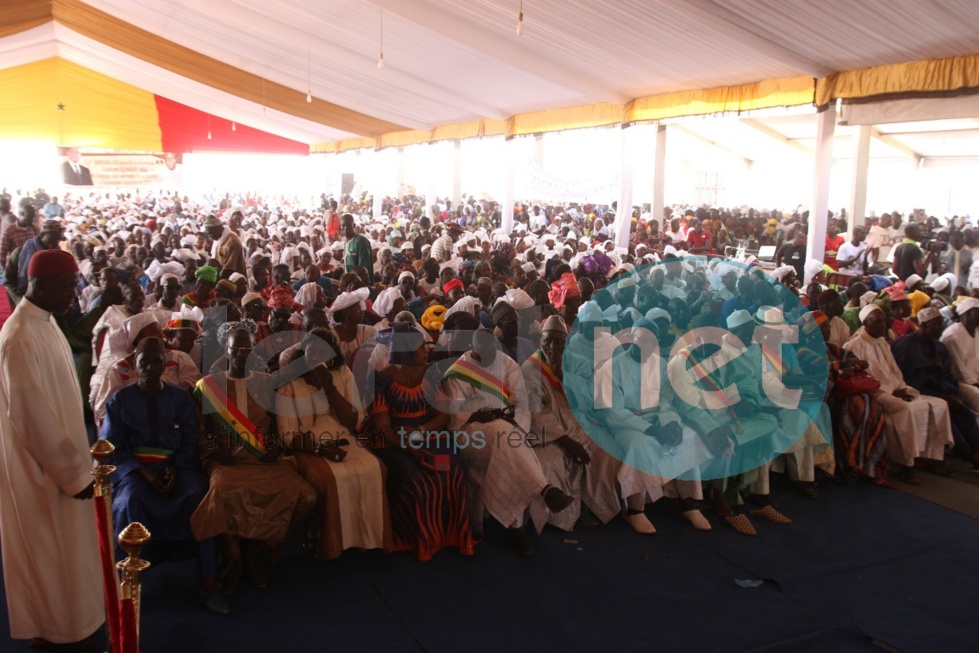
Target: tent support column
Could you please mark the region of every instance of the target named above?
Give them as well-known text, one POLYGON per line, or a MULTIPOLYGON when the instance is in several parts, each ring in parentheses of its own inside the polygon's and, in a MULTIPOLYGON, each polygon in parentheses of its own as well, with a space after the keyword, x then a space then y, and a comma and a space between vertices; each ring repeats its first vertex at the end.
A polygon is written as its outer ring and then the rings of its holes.
POLYGON ((431 143, 426 146, 428 150, 428 172, 428 176, 426 180, 426 214, 430 216, 433 222, 437 221, 439 217, 435 212, 435 206, 438 200, 437 195, 437 185, 436 172, 439 167, 439 163, 437 159, 436 143, 431 143))
POLYGON ((650 210, 651 218, 660 222, 661 231, 667 230, 669 225, 663 224, 663 211, 665 204, 666 144, 667 126, 663 124, 655 125, 654 175, 653 179, 652 200, 650 210))
POLYGON ((632 208, 632 181, 633 173, 631 145, 629 126, 620 127, 621 145, 620 155, 621 159, 620 191, 614 225, 616 247, 629 248, 632 208))
POLYGON ((452 199, 454 207, 460 204, 462 200, 461 181, 462 183, 462 152, 460 139, 453 140, 453 172, 452 195, 452 199))
POLYGON ((404 147, 399 147, 397 150, 397 169, 396 190, 396 194, 399 198, 405 194, 404 189, 405 157, 404 147))
POLYGON ((508 236, 512 233, 514 226, 514 216, 513 218, 515 177, 514 170, 515 142, 513 138, 504 139, 504 194, 500 205, 501 219, 501 227, 504 233, 508 236))
POLYGON ((538 133, 534 135, 535 140, 534 161, 535 165, 538 169, 543 170, 544 164, 544 133, 538 133))
POLYGON ((869 162, 870 145, 873 128, 868 125, 860 125, 858 129, 858 135, 855 141, 855 149, 853 155, 853 173, 850 203, 848 208, 849 214, 847 222, 847 229, 846 238, 848 242, 852 239, 853 230, 855 226, 863 226, 866 218, 866 202, 869 162))
POLYGON ((370 152, 370 160, 367 164, 371 166, 372 176, 371 182, 373 189, 373 219, 380 222, 383 218, 383 202, 386 192, 388 181, 385 177, 386 170, 382 160, 386 157, 386 152, 374 150, 370 152))
POLYGON ((825 253, 825 241, 827 225, 827 213, 829 209, 829 192, 832 163, 832 147, 837 115, 835 105, 831 105, 828 109, 818 114, 814 178, 814 194, 808 224, 808 258, 823 261, 825 253))
POLYGON ((334 179, 334 196, 338 203, 342 205, 343 185, 343 161, 344 153, 337 153, 333 155, 332 163, 334 179))

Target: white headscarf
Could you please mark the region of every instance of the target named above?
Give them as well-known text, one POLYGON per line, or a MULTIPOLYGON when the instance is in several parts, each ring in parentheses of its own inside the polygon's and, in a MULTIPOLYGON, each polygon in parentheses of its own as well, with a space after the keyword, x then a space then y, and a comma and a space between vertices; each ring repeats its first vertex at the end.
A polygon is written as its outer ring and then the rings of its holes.
POLYGON ((804 270, 804 287, 807 287, 812 281, 814 277, 824 270, 824 264, 820 261, 814 259, 810 259, 805 263, 804 270))
POLYGON ((468 312, 477 317, 482 304, 476 297, 466 296, 457 301, 454 305, 447 310, 444 316, 446 319, 451 315, 457 312, 468 312))
POLYGON ((359 303, 362 310, 366 310, 366 301, 370 294, 369 289, 365 287, 353 291, 341 293, 335 300, 333 304, 329 309, 328 314, 333 322, 333 315, 337 312, 359 303))
POLYGON ((393 308, 397 299, 404 299, 398 287, 389 287, 382 291, 373 302, 373 309, 376 314, 382 318, 386 318, 393 308))
POLYGON ((317 300, 322 294, 322 289, 317 282, 309 282, 302 285, 295 295, 294 300, 305 308, 311 308, 315 306, 317 300))
POLYGON ((151 324, 159 324, 154 314, 150 312, 142 312, 126 319, 121 326, 107 334, 108 353, 107 357, 126 357, 134 351, 134 340, 142 330, 151 324))

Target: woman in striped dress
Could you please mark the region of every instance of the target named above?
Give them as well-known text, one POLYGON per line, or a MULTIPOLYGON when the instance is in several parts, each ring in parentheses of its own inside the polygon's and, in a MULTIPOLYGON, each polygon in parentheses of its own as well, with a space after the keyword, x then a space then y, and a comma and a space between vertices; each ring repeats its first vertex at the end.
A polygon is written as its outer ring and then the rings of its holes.
MULTIPOLYGON (((828 390, 827 396, 834 424, 834 446, 836 457, 836 476, 845 482, 854 483, 863 475, 876 485, 889 485, 885 478, 889 460, 883 431, 884 425, 884 414, 879 404, 871 394, 856 394, 836 399, 828 390)), ((866 363, 846 354, 837 346, 829 342, 829 318, 820 311, 813 311, 812 316, 821 329, 826 342, 830 376, 828 389, 831 390, 836 380, 867 368, 866 363)))
POLYGON ((447 430, 448 416, 434 408, 427 398, 434 393, 425 378, 427 356, 423 336, 409 324, 397 322, 379 334, 378 340, 388 347, 390 365, 376 374, 374 395, 370 410, 374 454, 383 460, 388 471, 387 486, 394 540, 391 551, 413 551, 419 560, 426 561, 442 548, 454 547, 467 556, 474 554, 467 496, 466 472, 460 457, 453 450, 451 436, 447 430))

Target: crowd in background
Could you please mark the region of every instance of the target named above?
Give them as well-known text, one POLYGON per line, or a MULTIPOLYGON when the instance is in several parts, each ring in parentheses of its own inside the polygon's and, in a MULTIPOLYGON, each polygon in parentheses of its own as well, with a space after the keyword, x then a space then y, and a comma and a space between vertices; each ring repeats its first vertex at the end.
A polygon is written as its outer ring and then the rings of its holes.
POLYGON ((370 198, 322 198, 314 204, 253 195, 190 199, 157 194, 83 194, 59 198, 41 192, 0 197, 0 265, 11 306, 26 300, 31 258, 46 249, 70 251, 79 270, 74 306, 57 322, 72 351, 90 435, 115 444, 114 516, 117 529, 136 519, 152 527, 157 555, 165 557, 191 541, 201 563, 202 599, 219 613, 242 576, 260 587, 267 582, 264 562, 278 558, 301 524, 315 523, 312 548, 324 560, 354 548, 408 551, 425 561, 445 546, 472 555, 488 517, 501 522, 519 554, 532 554, 535 529, 605 523, 621 515, 638 534, 656 533, 643 508, 665 496, 677 498, 681 515, 696 529, 711 530, 704 506, 741 534, 756 535, 755 522, 791 523, 771 495, 770 473, 785 473, 800 493, 816 500, 820 479, 886 485, 891 466, 901 482, 921 484, 920 470, 949 475, 950 456, 979 468, 979 239, 967 218, 891 213, 855 226, 847 239, 847 216, 829 218, 822 261, 808 257, 808 212, 674 206, 653 217, 645 206, 632 209, 627 248, 615 245, 616 206, 527 203, 514 207, 514 230, 504 233, 498 203, 472 199, 426 206, 422 197, 385 198, 377 218, 370 198), (690 395, 676 391, 667 380, 715 356, 723 362, 690 395), (755 335, 791 327, 818 338, 770 355, 755 335), (707 393, 734 384, 741 399, 730 411, 713 411, 707 393), (721 342, 706 344, 689 334, 708 325, 728 330, 721 342), (801 390, 802 402, 792 410, 771 399, 785 390, 801 390), (660 401, 648 409, 647 386, 633 380, 654 374, 660 401), (593 377, 609 380, 604 404, 587 392, 593 377), (729 469, 733 451, 752 464, 729 469))

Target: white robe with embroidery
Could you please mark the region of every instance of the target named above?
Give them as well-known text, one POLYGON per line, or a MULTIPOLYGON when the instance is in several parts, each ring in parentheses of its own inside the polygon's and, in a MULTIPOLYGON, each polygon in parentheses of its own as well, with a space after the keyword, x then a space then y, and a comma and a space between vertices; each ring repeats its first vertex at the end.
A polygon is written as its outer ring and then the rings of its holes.
POLYGON ((901 372, 884 338, 873 338, 861 327, 844 348, 869 364, 868 371, 880 381, 881 387, 875 394, 875 398, 882 407, 885 417, 885 434, 889 456, 896 463, 906 466, 913 466, 915 457, 943 460, 945 446, 953 443, 948 406, 944 400, 934 397, 923 396, 916 390, 906 385, 901 372), (905 390, 915 398, 910 403, 893 395, 896 390, 905 390))

